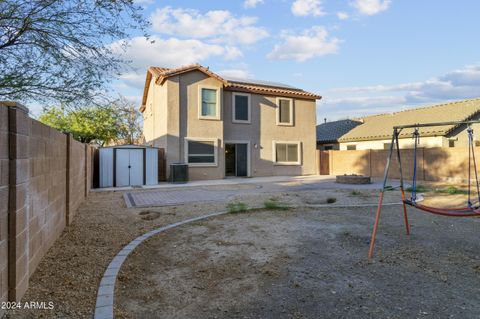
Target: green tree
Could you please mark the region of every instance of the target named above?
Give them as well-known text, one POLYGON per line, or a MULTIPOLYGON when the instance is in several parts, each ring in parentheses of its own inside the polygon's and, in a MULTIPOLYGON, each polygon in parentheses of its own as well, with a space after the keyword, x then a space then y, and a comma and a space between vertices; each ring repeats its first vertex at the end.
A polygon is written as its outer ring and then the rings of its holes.
POLYGON ((125 69, 126 63, 119 55, 127 44, 126 39, 143 32, 147 29, 148 24, 142 16, 142 8, 132 0, 0 0, 0 100, 17 100, 25 102, 32 100, 45 104, 53 102, 65 105, 88 106, 106 96, 112 80, 125 69))
POLYGON ((45 109, 39 118, 40 122, 57 129, 63 132, 72 134, 76 140, 86 143, 90 143, 95 142, 101 145, 117 139, 121 131, 121 117, 117 109, 113 106, 99 106, 87 107, 75 110, 64 108, 66 107, 52 107, 45 109))
POLYGON ((119 144, 135 144, 139 143, 142 137, 142 118, 141 114, 138 110, 137 106, 123 97, 118 98, 112 105, 118 110, 119 118, 119 130, 116 142, 119 144))

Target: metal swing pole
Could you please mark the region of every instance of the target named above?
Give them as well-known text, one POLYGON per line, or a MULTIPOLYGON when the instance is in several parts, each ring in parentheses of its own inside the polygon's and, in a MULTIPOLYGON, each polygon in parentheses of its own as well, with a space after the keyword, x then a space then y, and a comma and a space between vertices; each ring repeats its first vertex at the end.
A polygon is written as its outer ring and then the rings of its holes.
POLYGON ((379 222, 381 211, 383 200, 386 184, 387 182, 391 159, 393 151, 393 148, 395 144, 395 140, 397 135, 397 128, 394 128, 394 130, 391 143, 384 174, 384 179, 382 189, 380 193, 379 199, 374 226, 372 233, 369 252, 369 259, 371 259, 373 255, 373 252, 377 233, 379 222))
MULTIPOLYGON (((400 132, 395 129, 395 140, 397 152, 397 157, 399 170, 400 178, 400 185, 401 195, 403 206, 404 215, 404 219, 406 230, 406 234, 409 235, 410 233, 410 228, 408 218, 407 210, 405 202, 405 196, 404 185, 402 168, 400 152, 399 141, 398 136, 400 132)), ((415 163, 416 165, 416 160, 415 163)))
MULTIPOLYGON (((473 130, 470 126, 468 130, 469 138, 469 142, 472 154, 473 163, 473 167, 475 176, 476 183, 476 187, 478 199, 478 201, 477 205, 480 205, 480 188, 478 176, 477 169, 475 154, 475 147, 473 139, 473 130)), ((470 184, 470 175, 469 177, 469 186, 470 184)))

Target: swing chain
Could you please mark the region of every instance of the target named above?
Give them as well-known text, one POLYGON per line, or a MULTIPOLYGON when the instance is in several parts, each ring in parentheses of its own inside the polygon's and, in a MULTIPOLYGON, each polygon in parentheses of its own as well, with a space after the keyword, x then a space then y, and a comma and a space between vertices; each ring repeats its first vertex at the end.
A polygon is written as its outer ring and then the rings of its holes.
POLYGON ((414 140, 414 152, 413 157, 414 155, 414 164, 413 179, 412 183, 411 202, 415 204, 417 197, 416 195, 417 191, 417 149, 419 142, 419 140, 420 136, 418 127, 415 127, 412 137, 414 140))

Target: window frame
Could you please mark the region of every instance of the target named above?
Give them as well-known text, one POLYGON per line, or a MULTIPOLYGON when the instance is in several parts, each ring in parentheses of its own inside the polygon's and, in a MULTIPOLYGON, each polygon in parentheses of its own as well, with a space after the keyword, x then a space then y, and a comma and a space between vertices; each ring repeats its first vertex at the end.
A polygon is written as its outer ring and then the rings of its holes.
MULTIPOLYGON (((275 139, 272 143, 272 147, 273 163, 274 165, 283 166, 297 166, 302 165, 302 142, 300 141, 275 141, 275 139), (277 144, 297 145, 297 161, 295 162, 278 162, 276 156, 277 158, 277 148, 276 150, 277 144)), ((288 147, 286 151, 288 155, 288 147)))
POLYGON ((277 104, 276 113, 276 124, 279 126, 294 126, 294 101, 292 98, 278 97, 276 99, 276 106, 277 104), (280 122, 280 100, 286 100, 290 101, 290 120, 287 124, 287 122, 280 122))
POLYGON ((251 124, 251 94, 246 93, 234 92, 232 94, 232 123, 247 124, 251 124), (248 110, 248 120, 238 120, 235 118, 236 108, 236 104, 235 97, 237 96, 246 96, 248 99, 248 106, 247 104, 248 110))
POLYGON ((184 138, 184 158, 186 165, 187 163, 189 167, 217 167, 218 165, 218 139, 212 138, 199 138, 188 137, 184 138), (189 156, 191 155, 204 156, 210 156, 212 155, 200 154, 189 154, 189 144, 190 140, 192 142, 213 142, 214 144, 214 150, 213 154, 214 158, 214 162, 212 163, 190 163, 189 160, 189 156))
POLYGON ((204 85, 198 85, 198 118, 204 120, 220 120, 221 118, 221 113, 220 115, 221 107, 221 88, 216 86, 204 85), (216 92, 216 115, 214 116, 203 116, 202 113, 203 102, 202 95, 202 90, 204 89, 215 90, 216 92))

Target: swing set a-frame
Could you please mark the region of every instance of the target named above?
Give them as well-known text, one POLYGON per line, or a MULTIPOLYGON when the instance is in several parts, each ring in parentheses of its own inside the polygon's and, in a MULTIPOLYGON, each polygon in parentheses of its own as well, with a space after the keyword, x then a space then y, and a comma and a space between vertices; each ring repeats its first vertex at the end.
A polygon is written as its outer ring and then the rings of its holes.
POLYGON ((389 152, 385 169, 382 189, 380 193, 376 216, 371 238, 369 253, 369 258, 372 258, 381 212, 384 194, 387 184, 388 175, 392 157, 394 150, 396 150, 400 179, 400 188, 403 207, 403 213, 406 230, 406 234, 410 235, 410 229, 407 210, 407 205, 418 209, 421 211, 438 215, 454 217, 467 217, 480 216, 480 190, 475 155, 475 148, 471 124, 480 123, 480 119, 475 121, 445 122, 394 126, 389 152), (465 207, 455 208, 442 208, 423 205, 417 202, 417 151, 420 137, 419 128, 426 127, 444 126, 451 125, 455 126, 462 125, 466 125, 467 127, 469 154, 468 173, 468 199, 465 207), (401 154, 399 146, 399 136, 403 129, 413 129, 412 136, 414 140, 413 157, 413 164, 412 189, 410 199, 406 198, 405 193, 401 159, 401 154), (475 177, 477 198, 475 205, 472 201, 471 180, 473 167, 473 176, 475 177))

